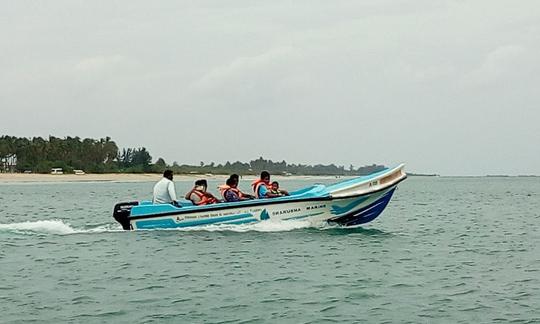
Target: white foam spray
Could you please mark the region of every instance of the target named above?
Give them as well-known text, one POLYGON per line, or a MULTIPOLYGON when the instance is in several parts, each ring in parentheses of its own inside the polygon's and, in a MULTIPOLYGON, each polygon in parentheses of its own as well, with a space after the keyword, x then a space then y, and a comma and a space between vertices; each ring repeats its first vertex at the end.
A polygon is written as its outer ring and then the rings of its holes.
POLYGON ((41 220, 37 221, 31 221, 16 223, 0 224, 0 231, 8 231, 22 233, 38 233, 53 234, 64 235, 82 233, 93 233, 106 232, 121 231, 121 228, 109 225, 103 225, 87 229, 78 229, 74 228, 69 224, 61 220, 41 220))
POLYGON ((217 231, 244 232, 256 231, 257 232, 277 232, 290 231, 298 229, 313 227, 314 226, 311 222, 307 221, 296 220, 284 221, 277 221, 270 220, 249 224, 234 225, 230 224, 222 224, 203 226, 174 229, 174 230, 185 231, 208 231, 212 232, 217 231))
MULTIPOLYGON (((4 231, 13 232, 24 234, 45 234, 68 235, 73 234, 96 233, 123 232, 122 228, 116 223, 96 225, 89 225, 85 228, 73 228, 70 224, 58 219, 48 220, 31 221, 16 223, 0 224, 0 232, 4 231)), ((298 220, 280 221, 270 220, 249 224, 234 225, 230 224, 223 224, 171 229, 167 230, 190 231, 201 231, 214 232, 225 231, 242 233, 251 231, 258 232, 280 232, 289 231, 306 228, 316 228, 325 229, 325 224, 314 224, 305 220, 298 220)), ((159 231, 160 229, 144 230, 145 231, 159 231)))

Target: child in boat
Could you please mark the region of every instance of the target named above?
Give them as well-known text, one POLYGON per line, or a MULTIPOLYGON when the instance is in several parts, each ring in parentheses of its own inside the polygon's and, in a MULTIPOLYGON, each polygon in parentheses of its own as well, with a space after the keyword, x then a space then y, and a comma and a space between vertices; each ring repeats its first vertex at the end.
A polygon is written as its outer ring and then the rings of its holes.
POLYGON ((276 181, 276 190, 277 194, 272 192, 272 185, 270 181, 270 173, 267 171, 262 171, 259 179, 258 179, 252 183, 252 187, 254 192, 257 199, 280 197, 284 195, 288 195, 287 191, 279 189, 279 185, 276 181))
POLYGON ((193 204, 198 206, 216 203, 220 201, 210 193, 207 192, 207 181, 203 179, 196 181, 194 187, 186 194, 185 199, 192 201, 193 204))
POLYGON ((280 189, 279 187, 279 183, 277 181, 273 181, 275 182, 272 182, 270 192, 275 195, 282 196, 289 196, 289 193, 285 190, 280 189))

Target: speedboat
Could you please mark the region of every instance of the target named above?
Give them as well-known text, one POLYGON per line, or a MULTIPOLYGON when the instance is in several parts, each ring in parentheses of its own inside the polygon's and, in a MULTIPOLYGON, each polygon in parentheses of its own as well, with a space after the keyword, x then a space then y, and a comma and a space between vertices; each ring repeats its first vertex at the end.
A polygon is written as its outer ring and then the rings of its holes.
POLYGON ((266 221, 277 221, 306 220, 313 224, 329 223, 347 227, 360 225, 372 221, 381 214, 389 202, 399 183, 407 177, 403 164, 396 167, 383 170, 369 175, 357 177, 329 185, 314 185, 292 192, 287 196, 272 198, 219 203, 201 206, 196 206, 186 201, 177 206, 170 204, 154 204, 149 201, 141 201, 125 202, 116 204, 113 211, 113 216, 122 226, 124 230, 159 229, 170 229, 225 224, 245 224, 266 221))

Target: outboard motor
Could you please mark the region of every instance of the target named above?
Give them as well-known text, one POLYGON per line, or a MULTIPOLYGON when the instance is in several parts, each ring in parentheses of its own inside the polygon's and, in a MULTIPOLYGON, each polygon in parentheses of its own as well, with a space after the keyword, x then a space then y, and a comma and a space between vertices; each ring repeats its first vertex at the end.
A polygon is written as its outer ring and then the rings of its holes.
POLYGON ((136 201, 132 202, 125 202, 119 203, 114 206, 113 215, 114 219, 121 224, 124 230, 132 230, 129 218, 131 210, 133 206, 137 206, 139 203, 136 201))

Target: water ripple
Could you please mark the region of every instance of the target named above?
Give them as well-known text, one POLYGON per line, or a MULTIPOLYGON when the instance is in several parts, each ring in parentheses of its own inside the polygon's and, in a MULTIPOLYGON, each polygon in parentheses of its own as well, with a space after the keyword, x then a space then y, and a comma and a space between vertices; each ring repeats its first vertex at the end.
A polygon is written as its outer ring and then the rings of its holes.
MULTIPOLYGON (((152 184, 125 184, 119 183, 0 186, 0 267, 2 274, 0 293, 2 322, 104 322, 269 323, 352 323, 356 322, 397 323, 468 323, 473 322, 534 323, 540 320, 537 297, 540 293, 540 235, 540 200, 540 182, 529 179, 456 179, 443 177, 434 179, 412 178, 403 184, 381 218, 363 228, 346 229, 329 226, 310 227, 303 223, 266 225, 257 227, 216 226, 192 230, 124 232, 110 218, 111 207, 116 201, 145 196, 152 184)), ((190 184, 179 183, 179 188, 187 189, 190 184)))

